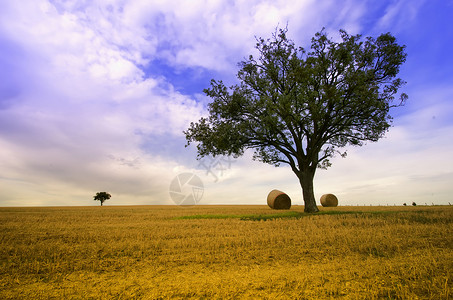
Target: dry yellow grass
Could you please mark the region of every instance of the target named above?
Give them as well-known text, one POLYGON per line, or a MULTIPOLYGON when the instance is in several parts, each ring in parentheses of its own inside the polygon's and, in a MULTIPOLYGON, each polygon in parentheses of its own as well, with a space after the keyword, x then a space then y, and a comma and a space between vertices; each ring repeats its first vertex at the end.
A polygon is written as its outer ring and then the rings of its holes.
POLYGON ((302 206, 293 206, 290 212, 299 212, 299 217, 281 218, 264 221, 241 220, 237 215, 267 215, 276 213, 266 206, 196 206, 189 208, 169 206, 144 206, 122 207, 105 206, 101 207, 19 208, 0 208, 0 299, 46 299, 50 298, 85 299, 159 299, 176 298, 235 299, 240 298, 289 299, 449 299, 452 293, 453 247, 453 207, 349 207, 321 208, 321 213, 359 211, 364 213, 304 215, 302 206), (185 216, 196 216, 195 219, 179 219, 185 216), (223 218, 209 219, 213 215, 223 218))

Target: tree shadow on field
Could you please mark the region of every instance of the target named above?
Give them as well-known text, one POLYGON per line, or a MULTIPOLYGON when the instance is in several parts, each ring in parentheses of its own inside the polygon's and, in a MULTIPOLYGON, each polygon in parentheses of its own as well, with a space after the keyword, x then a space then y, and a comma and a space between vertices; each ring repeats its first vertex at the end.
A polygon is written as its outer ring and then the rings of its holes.
POLYGON ((412 223, 431 224, 443 223, 441 224, 449 224, 453 222, 451 219, 435 215, 436 212, 423 210, 411 211, 400 211, 396 210, 386 211, 378 210, 380 211, 345 211, 329 210, 327 211, 320 211, 316 213, 309 213, 294 211, 285 211, 267 214, 244 214, 240 215, 232 214, 204 214, 180 216, 173 218, 179 220, 202 219, 239 219, 245 221, 264 221, 278 219, 298 219, 308 217, 317 217, 327 215, 350 215, 374 217, 381 217, 391 215, 398 215, 398 219, 412 223))
POLYGON ((242 215, 214 214, 196 215, 192 215, 177 217, 173 219, 239 219, 245 221, 264 221, 276 219, 297 219, 305 217, 312 217, 326 215, 347 215, 356 214, 354 215, 370 214, 377 213, 375 214, 387 213, 391 212, 371 212, 349 211, 322 211, 315 213, 309 213, 293 211, 286 211, 282 212, 269 214, 252 214, 242 215))

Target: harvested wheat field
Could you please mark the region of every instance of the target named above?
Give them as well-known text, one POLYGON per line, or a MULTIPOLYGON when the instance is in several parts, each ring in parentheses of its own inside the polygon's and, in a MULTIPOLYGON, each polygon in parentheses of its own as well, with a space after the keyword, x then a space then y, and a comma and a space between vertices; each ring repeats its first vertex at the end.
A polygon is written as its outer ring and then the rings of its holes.
POLYGON ((96 207, 0 208, 0 299, 191 299, 229 299, 252 298, 275 299, 451 299, 453 282, 453 210, 451 206, 409 207, 350 207, 320 208, 320 214, 308 215, 303 213, 303 206, 294 206, 288 211, 275 211, 266 206, 196 206, 189 208, 173 206, 106 206, 96 207))

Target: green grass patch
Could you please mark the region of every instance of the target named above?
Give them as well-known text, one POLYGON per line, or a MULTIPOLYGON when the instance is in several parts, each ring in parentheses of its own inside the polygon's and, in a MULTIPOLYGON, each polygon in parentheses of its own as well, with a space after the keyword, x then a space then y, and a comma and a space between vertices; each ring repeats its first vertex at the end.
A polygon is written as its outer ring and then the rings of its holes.
POLYGON ((197 215, 190 215, 175 217, 172 219, 176 220, 195 219, 224 219, 235 218, 239 218, 242 216, 240 215, 235 215, 215 214, 199 214, 197 215))
POLYGON ((177 217, 173 218, 179 220, 184 219, 230 219, 253 220, 266 220, 280 218, 296 218, 306 213, 302 213, 294 211, 284 211, 284 212, 269 214, 246 214, 244 215, 218 214, 189 215, 177 217))
POLYGON ((301 217, 304 213, 293 211, 285 211, 285 212, 270 214, 249 215, 241 216, 240 220, 264 221, 280 218, 297 218, 301 217))
MULTIPOLYGON (((285 211, 273 213, 265 214, 243 214, 239 215, 235 214, 203 214, 180 216, 172 219, 179 220, 202 219, 238 219, 246 221, 263 221, 276 219, 291 218, 296 219, 304 217, 313 217, 323 215, 370 215, 374 216, 394 214, 405 213, 408 211, 380 211, 350 211, 330 210, 325 211, 320 211, 316 213, 309 213, 294 211, 285 211)), ((420 222, 424 221, 423 217, 420 217, 420 222)), ((424 211, 415 211, 419 213, 424 211)))
MULTIPOLYGON (((293 218, 310 217, 322 215, 336 215, 359 214, 365 214, 365 212, 353 211, 333 211, 321 211, 317 213, 308 213, 293 211, 285 211, 276 213, 266 214, 253 214, 241 215, 219 214, 188 215, 184 216, 176 217, 174 219, 180 220, 183 219, 238 219, 246 221, 263 221, 275 219, 288 218, 293 218)), ((375 212, 366 212, 367 213, 376 213, 378 214, 386 212, 377 211, 375 212)))
MULTIPOLYGON (((366 215, 375 216, 395 214, 404 214, 408 211, 385 211, 381 210, 377 211, 351 211, 329 210, 324 211, 320 211, 316 213, 309 213, 294 211, 283 211, 274 213, 264 214, 240 214, 242 215, 234 214, 203 214, 179 216, 172 219, 179 220, 202 219, 238 219, 246 221, 263 221, 276 219, 291 218, 296 219, 304 217, 313 217, 323 215, 366 215)), ((435 220, 431 220, 424 216, 410 216, 410 221, 417 221, 420 223, 435 222, 435 220)), ((417 213, 426 213, 426 211, 414 211, 417 213)))

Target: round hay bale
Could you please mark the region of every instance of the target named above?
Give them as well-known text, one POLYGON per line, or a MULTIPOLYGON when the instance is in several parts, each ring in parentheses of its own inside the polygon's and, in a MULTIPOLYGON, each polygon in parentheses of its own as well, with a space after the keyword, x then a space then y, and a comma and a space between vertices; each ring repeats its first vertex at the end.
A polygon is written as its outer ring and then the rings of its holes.
POLYGON ((267 199, 267 203, 270 208, 275 209, 290 209, 291 205, 291 200, 289 196, 283 192, 278 190, 272 190, 268 195, 267 199))
POLYGON ((323 196, 322 194, 320 201, 322 206, 325 207, 337 207, 338 205, 338 200, 336 196, 332 194, 324 194, 323 196))

